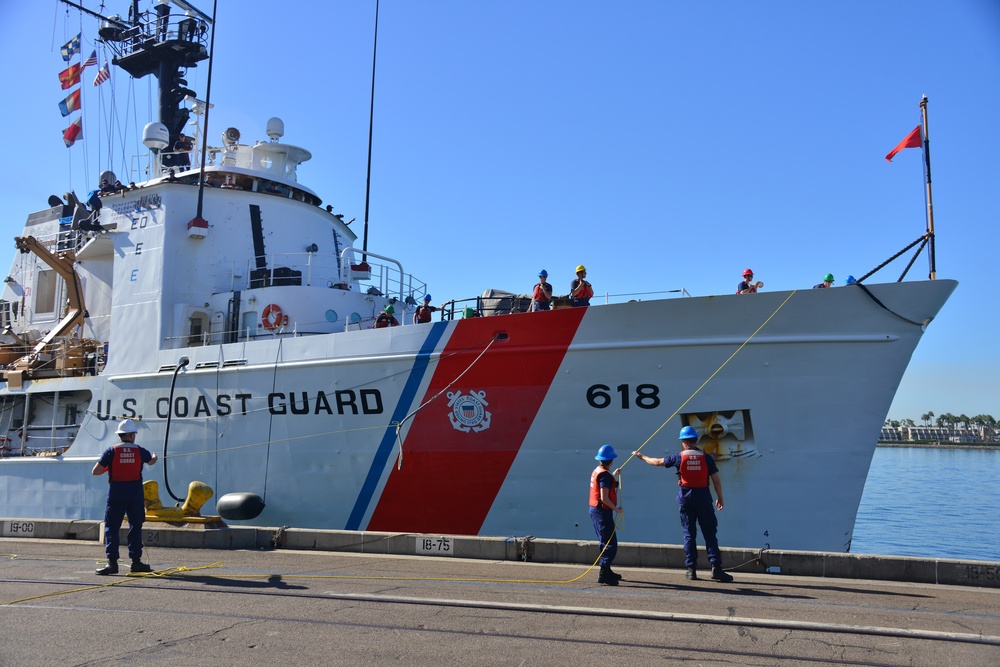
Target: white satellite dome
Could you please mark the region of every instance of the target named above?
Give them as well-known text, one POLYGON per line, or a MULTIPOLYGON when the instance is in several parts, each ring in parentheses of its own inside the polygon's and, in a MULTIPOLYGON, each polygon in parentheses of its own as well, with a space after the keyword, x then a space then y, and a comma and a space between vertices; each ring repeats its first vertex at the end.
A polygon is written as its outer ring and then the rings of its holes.
POLYGON ((142 143, 151 150, 163 150, 169 146, 169 132, 166 126, 160 122, 150 122, 143 128, 142 139, 142 143))
POLYGON ((266 135, 273 140, 280 139, 284 134, 284 125, 282 120, 276 117, 272 117, 267 121, 266 128, 266 135))

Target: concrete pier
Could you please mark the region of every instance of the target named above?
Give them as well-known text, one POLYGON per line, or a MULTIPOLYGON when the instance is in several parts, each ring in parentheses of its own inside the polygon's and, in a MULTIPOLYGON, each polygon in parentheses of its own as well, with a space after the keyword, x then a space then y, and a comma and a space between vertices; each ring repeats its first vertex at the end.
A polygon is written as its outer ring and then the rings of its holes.
MULTIPOLYGON (((217 528, 198 523, 181 527, 159 522, 147 522, 144 526, 144 543, 151 546, 200 549, 254 549, 275 548, 386 555, 444 556, 465 559, 524 561, 539 563, 591 565, 598 556, 594 541, 542 540, 528 536, 498 537, 451 536, 404 533, 390 533, 234 526, 217 528)), ((795 551, 759 550, 722 548, 725 567, 733 572, 814 577, 827 577, 1000 588, 1000 562, 795 551)), ((2 530, 0 537, 102 541, 103 523, 95 521, 0 519, 2 530)), ((619 566, 664 569, 684 569, 684 555, 681 546, 629 543, 621 542, 616 560, 619 566)), ((120 542, 124 545, 127 530, 123 528, 120 542)), ((702 568, 707 568, 702 547, 702 568)))
POLYGON ((996 564, 826 554, 726 551, 724 558, 736 581, 726 584, 709 580, 706 567, 694 581, 685 578, 678 546, 622 545, 614 567, 625 578, 615 587, 597 584, 596 543, 252 528, 188 529, 147 524, 145 558, 155 573, 130 577, 127 557, 118 576, 96 576, 93 569, 104 562, 100 523, 40 521, 12 527, 6 519, 0 545, 0 622, 0 665, 107 665, 133 661, 153 665, 248 665, 275 664, 384 665, 582 665, 599 660, 616 664, 703 664, 1000 665, 1000 590, 995 585, 996 564), (960 583, 914 583, 931 577, 960 583))

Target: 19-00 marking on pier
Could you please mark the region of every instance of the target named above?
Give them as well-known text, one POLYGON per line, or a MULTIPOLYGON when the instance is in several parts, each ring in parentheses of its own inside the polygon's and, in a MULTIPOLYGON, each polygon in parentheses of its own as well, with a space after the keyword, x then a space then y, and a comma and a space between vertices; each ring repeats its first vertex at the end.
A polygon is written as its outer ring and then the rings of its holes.
POLYGON ((33 537, 34 533, 34 522, 30 521, 6 521, 3 525, 3 531, 2 535, 5 537, 33 537))

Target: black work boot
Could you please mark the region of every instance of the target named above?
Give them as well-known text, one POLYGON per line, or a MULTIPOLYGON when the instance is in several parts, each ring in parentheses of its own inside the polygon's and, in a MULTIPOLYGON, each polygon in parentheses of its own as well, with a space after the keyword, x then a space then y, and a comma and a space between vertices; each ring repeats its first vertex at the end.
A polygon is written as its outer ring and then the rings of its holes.
POLYGON ((733 581, 733 577, 729 574, 724 571, 720 565, 713 565, 711 578, 724 583, 728 583, 733 581))
POLYGON ((145 564, 138 560, 133 560, 131 567, 131 573, 147 573, 152 572, 151 565, 145 564))
POLYGON ((104 576, 108 575, 117 574, 119 571, 117 561, 109 559, 107 565, 101 568, 95 570, 95 574, 104 576))
POLYGON ((611 586, 617 586, 620 580, 611 572, 608 566, 601 567, 598 579, 598 583, 599 583, 611 586))
POLYGON ((612 577, 620 581, 624 578, 619 574, 613 571, 609 565, 606 569, 607 569, 608 574, 612 577))
POLYGON ((685 575, 687 579, 692 580, 698 580, 697 572, 695 568, 687 568, 685 575))

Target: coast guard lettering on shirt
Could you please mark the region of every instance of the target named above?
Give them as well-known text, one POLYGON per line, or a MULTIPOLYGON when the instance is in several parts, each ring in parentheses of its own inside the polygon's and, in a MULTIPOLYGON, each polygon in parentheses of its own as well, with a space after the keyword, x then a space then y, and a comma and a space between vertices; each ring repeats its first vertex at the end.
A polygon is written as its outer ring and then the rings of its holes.
POLYGON ((136 445, 128 444, 119 444, 114 446, 110 469, 110 482, 129 482, 141 480, 142 461, 139 453, 139 449, 136 445))
POLYGON ((704 453, 699 450, 685 450, 680 453, 681 457, 681 463, 679 469, 680 478, 678 483, 685 488, 703 488, 708 486, 708 468, 704 453))

